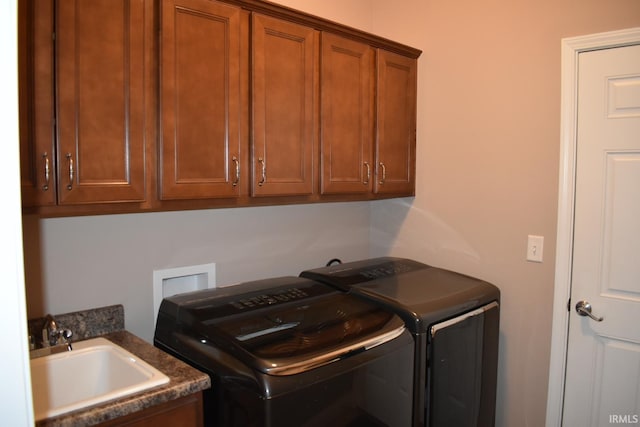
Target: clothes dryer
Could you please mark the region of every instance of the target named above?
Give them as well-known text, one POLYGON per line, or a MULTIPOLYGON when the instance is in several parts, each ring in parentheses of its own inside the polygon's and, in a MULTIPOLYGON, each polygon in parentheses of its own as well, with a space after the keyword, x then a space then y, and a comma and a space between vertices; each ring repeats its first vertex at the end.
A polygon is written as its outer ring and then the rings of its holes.
POLYGON ((497 376, 500 299, 500 290, 495 286, 485 281, 444 269, 433 267, 410 259, 389 257, 383 257, 340 264, 304 271, 300 276, 328 284, 347 293, 375 303, 394 312, 403 319, 414 340, 414 384, 413 425, 420 427, 485 427, 494 426, 497 376))

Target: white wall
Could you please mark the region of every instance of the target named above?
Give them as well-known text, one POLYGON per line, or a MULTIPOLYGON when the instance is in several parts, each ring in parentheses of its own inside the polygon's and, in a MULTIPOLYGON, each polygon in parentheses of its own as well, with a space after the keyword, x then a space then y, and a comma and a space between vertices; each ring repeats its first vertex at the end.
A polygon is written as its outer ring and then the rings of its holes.
POLYGON ((15 0, 0 2, 0 54, 3 58, 0 67, 0 127, 3 139, 3 154, 0 158, 0 198, 3 202, 2 217, 0 224, 0 269, 3 273, 2 282, 2 291, 3 303, 0 312, 0 334, 3 346, 2 367, 0 373, 0 424, 8 426, 24 426, 33 425, 33 415, 30 382, 28 347, 21 236, 19 153, 17 69, 17 29, 16 24, 17 4, 15 0))

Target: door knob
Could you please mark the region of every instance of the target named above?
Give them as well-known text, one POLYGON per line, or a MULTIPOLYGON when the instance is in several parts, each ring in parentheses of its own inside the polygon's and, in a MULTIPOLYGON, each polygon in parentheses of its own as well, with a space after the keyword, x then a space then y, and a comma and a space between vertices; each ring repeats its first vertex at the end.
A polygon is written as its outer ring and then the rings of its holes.
POLYGON ((590 303, 586 301, 583 300, 578 302, 575 307, 577 313, 582 316, 587 316, 596 321, 599 322, 603 321, 603 317, 598 317, 592 314, 592 308, 590 303))

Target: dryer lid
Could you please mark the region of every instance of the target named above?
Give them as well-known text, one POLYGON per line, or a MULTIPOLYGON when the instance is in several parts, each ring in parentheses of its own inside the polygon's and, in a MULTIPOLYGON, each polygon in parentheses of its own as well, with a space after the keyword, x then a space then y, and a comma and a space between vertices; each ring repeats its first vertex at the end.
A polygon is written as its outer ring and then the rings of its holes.
POLYGON ((485 281, 455 272, 431 266, 409 259, 386 257, 381 257, 304 271, 301 276, 327 284, 355 295, 359 295, 388 308, 396 313, 405 320, 408 329, 414 334, 426 333, 430 325, 443 319, 449 318, 493 301, 499 301, 500 293, 497 287, 485 281))

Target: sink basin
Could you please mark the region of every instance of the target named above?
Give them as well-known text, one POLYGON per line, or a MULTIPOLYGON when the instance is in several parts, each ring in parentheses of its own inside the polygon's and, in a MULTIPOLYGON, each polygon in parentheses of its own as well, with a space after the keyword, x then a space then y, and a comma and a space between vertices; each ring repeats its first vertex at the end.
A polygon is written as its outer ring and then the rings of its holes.
POLYGON ((168 382, 167 376, 121 347, 104 338, 95 338, 73 343, 73 350, 31 359, 31 380, 35 417, 37 421, 146 390, 168 382))

